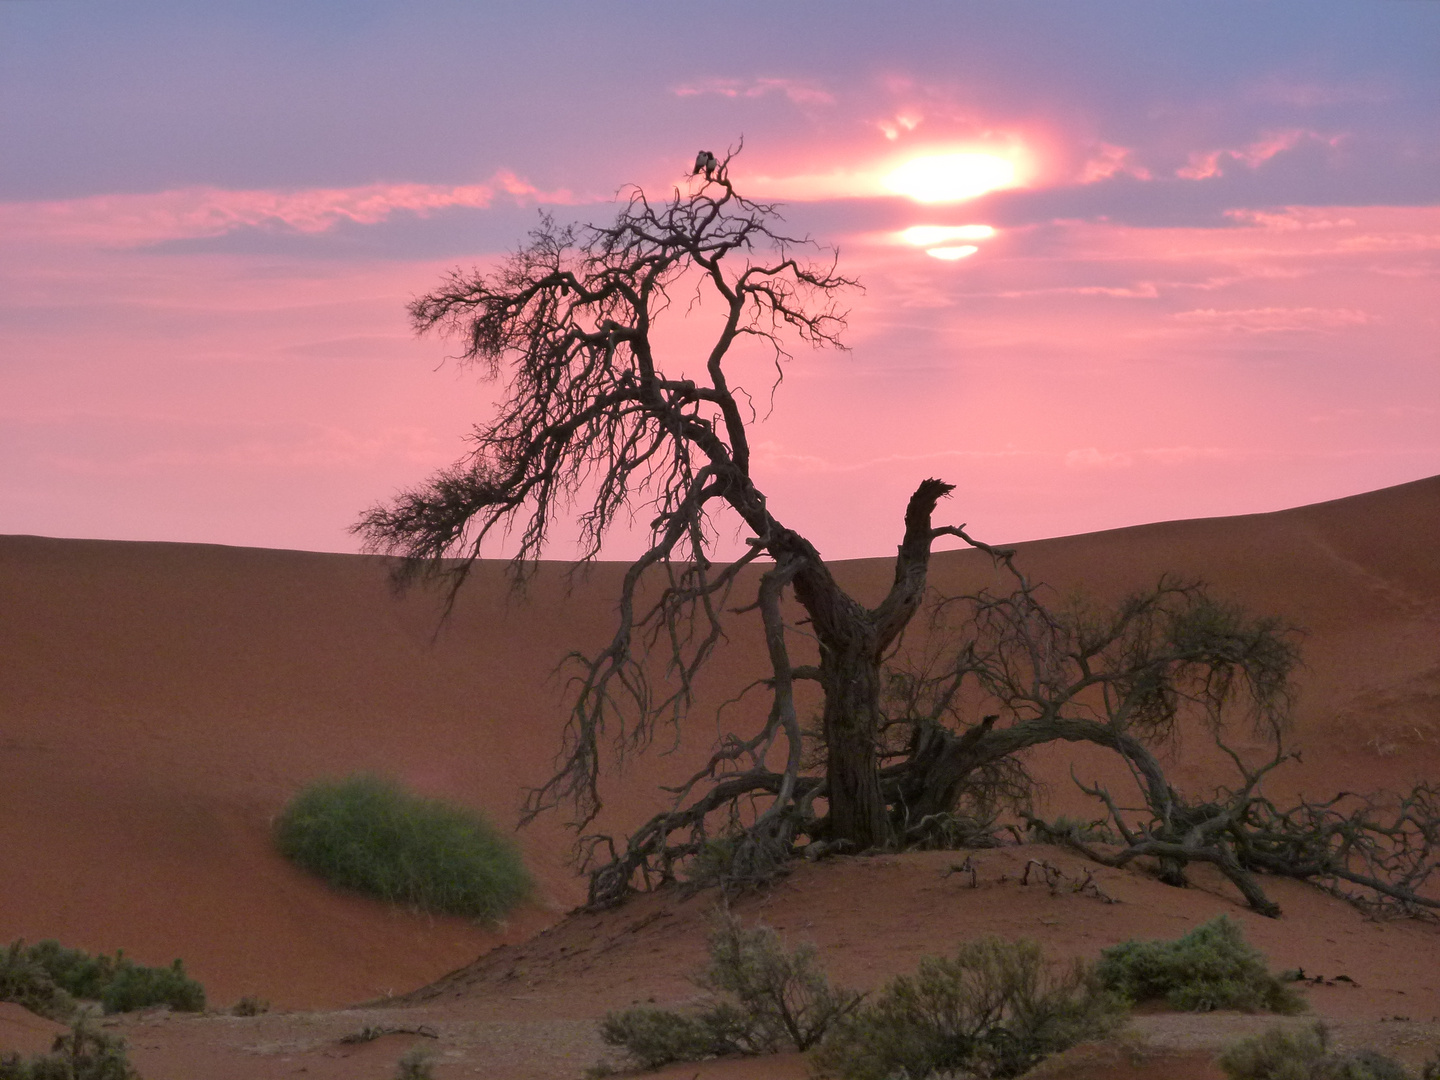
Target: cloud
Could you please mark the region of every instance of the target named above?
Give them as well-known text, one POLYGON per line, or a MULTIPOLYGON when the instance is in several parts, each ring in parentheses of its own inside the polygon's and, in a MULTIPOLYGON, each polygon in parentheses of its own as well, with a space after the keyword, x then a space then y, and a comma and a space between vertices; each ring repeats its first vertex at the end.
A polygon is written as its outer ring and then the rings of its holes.
POLYGON ((63 432, 66 437, 37 450, 34 461, 64 474, 117 477, 149 475, 167 471, 217 468, 251 470, 292 469, 359 469, 396 461, 432 468, 452 452, 446 440, 427 428, 394 425, 360 430, 334 423, 275 422, 191 421, 160 415, 130 416, 92 412, 5 415, 6 425, 47 432, 63 432))
POLYGON ((1065 456, 1064 462, 1067 469, 1107 469, 1128 467, 1134 463, 1132 457, 1125 453, 1105 453, 1094 447, 1071 450, 1065 456))
POLYGON ((1265 307, 1245 309, 1199 309, 1173 313, 1172 318, 1186 325, 1219 328, 1229 332, 1253 334, 1308 332, 1318 332, 1371 323, 1375 318, 1365 311, 1348 308, 1284 307, 1265 307))
POLYGON ((1255 141, 1240 148, 1227 148, 1191 153, 1188 165, 1176 170, 1176 175, 1184 179, 1199 180, 1222 176, 1230 163, 1239 163, 1253 169, 1272 158, 1305 142, 1320 143, 1334 148, 1343 140, 1343 136, 1327 136, 1306 129, 1292 129, 1267 134, 1255 141))
POLYGON ((1295 208, 1287 208, 1279 212, 1271 212, 1249 209, 1232 209, 1224 211, 1224 216, 1244 225, 1284 231, 1345 228, 1356 226, 1355 219, 1348 217, 1336 218, 1320 217, 1299 214, 1295 208))
POLYGON ((1156 283, 1148 281, 1142 281, 1130 286, 1070 285, 1007 290, 981 291, 970 291, 963 294, 967 297, 976 298, 988 297, 1003 299, 1016 299, 1050 295, 1070 295, 1103 297, 1123 299, 1157 299, 1160 294, 1156 283))
POLYGON ((1294 81, 1274 76, 1253 86, 1247 96, 1256 101, 1307 108, 1350 103, 1379 103, 1392 99, 1394 95, 1377 84, 1352 83, 1341 85, 1328 85, 1317 82, 1294 81))
POLYGON ((233 190, 198 187, 152 193, 102 195, 62 201, 0 203, 0 236, 13 242, 28 239, 56 243, 85 243, 111 247, 131 247, 167 241, 218 237, 246 227, 275 227, 301 234, 321 234, 345 223, 374 225, 404 211, 422 217, 451 207, 488 208, 499 198, 568 204, 578 201, 568 190, 545 192, 505 169, 483 184, 445 186, 413 183, 291 190, 233 190))
POLYGON ((804 105, 832 105, 835 100, 833 95, 814 83, 786 78, 761 77, 749 80, 714 78, 675 87, 672 92, 679 97, 714 95, 734 99, 751 99, 764 97, 776 93, 782 94, 793 103, 804 105))
POLYGON ((1078 177, 1079 184, 1088 184, 1118 176, 1127 176, 1137 180, 1150 180, 1152 176, 1150 170, 1134 161, 1134 149, 1101 142, 1095 152, 1091 154, 1083 166, 1078 177))
POLYGON ((914 132, 923 122, 924 117, 914 112, 902 112, 894 116, 877 121, 875 125, 888 140, 895 141, 904 133, 914 132))

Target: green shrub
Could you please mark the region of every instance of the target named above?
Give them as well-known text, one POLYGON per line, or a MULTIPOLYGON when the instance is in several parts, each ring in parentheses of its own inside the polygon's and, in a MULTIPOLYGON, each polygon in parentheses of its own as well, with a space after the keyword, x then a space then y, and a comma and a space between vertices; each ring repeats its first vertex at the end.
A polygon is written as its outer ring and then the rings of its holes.
POLYGON ((1176 1010, 1204 1012, 1219 1009, 1235 1009, 1248 1012, 1267 1011, 1288 1015, 1304 1011, 1308 1007, 1302 997, 1269 972, 1264 955, 1244 941, 1241 926, 1223 914, 1173 941, 1129 941, 1103 951, 1096 971, 1105 986, 1134 1002, 1164 999, 1176 1010))
POLYGON ((156 1005, 167 1005, 177 1011, 198 1012, 205 1008, 205 993, 202 985, 187 976, 181 960, 176 959, 169 968, 153 968, 136 965, 121 957, 108 984, 103 988, 100 998, 106 1014, 129 1011, 156 1005))
POLYGON ((701 1060, 730 1052, 732 1045, 725 1035, 724 1026, 708 1011, 699 1015, 689 1015, 651 1006, 641 1006, 606 1014, 599 1026, 600 1037, 608 1045, 624 1048, 638 1069, 652 1070, 673 1062, 701 1060))
POLYGON ((787 951, 777 931, 765 925, 746 930, 732 916, 717 915, 709 940, 710 962, 696 982, 716 996, 730 997, 736 1004, 740 1027, 732 1036, 745 1052, 768 1052, 788 1044, 803 1052, 819 1042, 831 1025, 859 1005, 859 993, 830 986, 814 946, 804 942, 787 951))
POLYGON ((0 1057, 0 1080, 139 1080, 139 1076, 130 1065, 125 1053, 123 1041, 90 1028, 88 1014, 82 1012, 76 1018, 70 1031, 57 1036, 51 1053, 23 1061, 17 1053, 0 1057))
POLYGON ((22 940, 17 940, 0 952, 0 1000, 18 1004, 34 1013, 58 1021, 68 1020, 74 1010, 75 1004, 71 996, 58 986, 48 970, 32 956, 32 950, 26 948, 22 940))
POLYGON ((124 954, 117 951, 115 959, 103 954, 92 956, 82 950, 64 947, 54 940, 43 940, 29 948, 30 957, 42 966, 58 985, 73 997, 88 1000, 100 1000, 104 989, 114 975, 117 964, 124 954))
POLYGON ((1328 1031, 1321 1022, 1309 1028, 1289 1029, 1277 1026, 1237 1042, 1225 1050, 1218 1059, 1229 1080, 1412 1080, 1407 1070, 1393 1059, 1368 1048, 1342 1054, 1328 1052, 1328 1031))
POLYGON ((745 930, 731 915, 716 916, 709 939, 710 961, 695 981, 712 996, 705 1009, 693 1015, 644 1006, 605 1015, 599 1029, 605 1044, 624 1048, 639 1068, 652 1069, 671 1062, 695 1060, 726 1054, 756 1055, 776 1052, 789 1046, 802 1051, 814 1046, 834 1023, 856 1007, 861 995, 832 987, 818 963, 816 949, 806 943, 788 951, 776 931, 764 925, 745 930))
POLYGON ((528 896, 533 886, 514 841, 498 832, 480 814, 436 800, 411 795, 392 783, 373 776, 357 776, 342 780, 317 782, 304 790, 287 807, 276 824, 276 842, 282 854, 338 887, 430 911, 494 920, 528 896))
POLYGON ((27 948, 22 940, 15 941, 0 956, 0 1000, 14 1001, 36 1013, 64 1021, 74 1013, 74 998, 100 1001, 107 1014, 166 1004, 178 1011, 202 1011, 206 1005, 203 986, 185 974, 182 962, 177 958, 169 968, 151 968, 136 964, 119 951, 112 957, 102 954, 93 957, 81 950, 69 949, 50 939, 27 948))
POLYGON ((1123 1000, 1103 988, 1091 969, 1078 962, 1058 972, 1048 966, 1037 943, 988 937, 961 945, 953 959, 926 957, 914 976, 900 976, 890 982, 874 1000, 837 1025, 813 1056, 820 1072, 850 1080, 920 1080, 949 1070, 965 1076, 1016 1077, 1047 1055, 1114 1029, 1125 1019, 1123 1000))

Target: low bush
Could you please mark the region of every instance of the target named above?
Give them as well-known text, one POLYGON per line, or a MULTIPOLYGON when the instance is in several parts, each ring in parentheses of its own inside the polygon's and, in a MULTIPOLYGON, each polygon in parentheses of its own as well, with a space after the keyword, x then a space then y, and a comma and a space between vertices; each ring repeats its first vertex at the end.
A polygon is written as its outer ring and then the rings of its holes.
POLYGON ((529 895, 533 885, 514 842, 473 811, 407 793, 393 783, 374 776, 358 776, 312 784, 293 799, 276 823, 276 844, 283 855, 338 887, 432 912, 463 915, 489 921, 500 917, 529 895))
POLYGON ((1343 1054, 1328 1052, 1328 1031, 1323 1024, 1317 1023, 1311 1027, 1300 1029, 1273 1027, 1257 1035, 1241 1040, 1222 1053, 1218 1061, 1230 1080, 1413 1080, 1408 1071, 1392 1058, 1368 1048, 1343 1054))
POLYGON ((102 990, 100 1000, 107 1014, 130 1011, 155 1005, 167 1005, 177 1011, 192 1012, 204 1011, 206 999, 203 987, 185 974, 182 960, 176 959, 169 968, 155 968, 136 965, 121 957, 109 981, 102 990))
POLYGON ((1037 943, 989 937, 963 944, 953 958, 925 957, 915 975, 894 978, 873 1000, 837 1025, 813 1056, 819 1072, 849 1080, 919 1080, 946 1072, 979 1077, 1017 1077, 1044 1057, 1083 1040, 1108 1033, 1124 1021, 1126 1009, 1120 997, 1104 989, 1091 968, 1079 963, 1057 971, 1047 964, 1037 943))
POLYGON ((1173 941, 1129 941, 1103 951, 1096 972, 1105 986, 1134 1002, 1165 1000, 1174 1010, 1206 1012, 1217 1009, 1234 1009, 1248 1012, 1267 1011, 1287 1015, 1306 1011, 1305 999, 1269 971, 1264 955, 1244 941, 1241 926, 1223 914, 1173 941))
POLYGON ((81 950, 64 947, 54 940, 43 940, 28 948, 30 957, 42 966, 58 985, 73 997, 89 1000, 100 1000, 105 988, 114 976, 117 965, 123 957, 123 952, 118 952, 114 958, 103 954, 91 955, 81 950))
POLYGON ((398 1061, 395 1074, 395 1080, 435 1080, 431 1062, 432 1052, 426 1047, 414 1047, 403 1055, 398 1061))
POLYGON ((728 913, 716 917, 709 940, 710 961, 694 981, 711 995, 709 1003, 695 1014, 644 1006, 605 1015, 599 1029, 605 1044, 623 1048, 638 1067, 650 1070, 675 1061, 688 1061, 729 1054, 758 1055, 790 1048, 805 1051, 820 1041, 832 1025, 858 1006, 860 994, 832 987, 818 963, 816 949, 806 943, 788 951, 777 932, 761 925, 747 930, 728 913))
POLYGON ((716 916, 709 941, 710 961, 696 983, 720 998, 731 998, 735 1004, 730 1037, 746 1052, 763 1053, 789 1045, 802 1052, 809 1049, 821 1040, 832 1025, 859 1005, 861 994, 831 986, 813 945, 802 943, 787 951, 778 933, 767 925, 745 929, 729 914, 716 916))
POLYGON ((76 1018, 70 1031, 56 1037, 51 1053, 25 1060, 16 1054, 0 1056, 0 1080, 141 1080, 128 1061, 122 1040, 95 1030, 89 1025, 89 1014, 82 1012, 76 1018))
POLYGON ((34 959, 22 940, 17 940, 0 952, 0 1001, 14 1002, 38 1015, 64 1022, 73 1013, 75 1005, 73 998, 60 987, 43 965, 34 959))
POLYGON ((203 1011, 206 997, 202 985, 186 975, 182 962, 177 958, 169 968, 153 968, 136 964, 119 951, 113 957, 102 954, 92 956, 81 950, 67 948, 50 939, 28 947, 19 939, 0 954, 0 1000, 13 1001, 41 1015, 63 1021, 73 1015, 76 999, 99 1001, 107 1014, 165 1004, 178 1011, 203 1011))
POLYGON ((618 1012, 607 1013, 600 1023, 599 1034, 607 1045, 622 1048, 629 1056, 635 1067, 645 1070, 655 1069, 674 1062, 702 1060, 730 1052, 733 1047, 725 1032, 729 1022, 720 1022, 710 1009, 695 1016, 651 1006, 638 1006, 618 1012))

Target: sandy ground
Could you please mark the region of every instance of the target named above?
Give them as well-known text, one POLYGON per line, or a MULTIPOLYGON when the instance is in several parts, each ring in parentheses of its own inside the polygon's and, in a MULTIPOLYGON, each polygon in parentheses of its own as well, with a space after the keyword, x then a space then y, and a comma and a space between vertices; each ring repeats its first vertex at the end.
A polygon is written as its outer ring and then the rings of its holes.
MULTIPOLYGON (((51 938, 160 965, 179 955, 221 1008, 250 993, 271 1000, 276 1011, 257 1018, 149 1016, 118 1022, 147 1078, 386 1077, 410 1042, 435 1046, 438 1076, 574 1077, 600 1053, 592 1022, 609 1007, 694 993, 681 978, 701 954, 704 899, 646 898, 612 915, 557 921, 582 898, 561 817, 550 815, 519 835, 541 891, 500 929, 423 916, 333 892, 285 864, 270 849, 269 825, 288 797, 312 778, 373 770, 512 822, 521 788, 545 779, 563 714, 557 660, 605 640, 621 567, 603 564, 575 583, 546 565, 523 599, 507 593, 501 566, 481 565, 443 627, 434 595, 393 596, 381 559, 217 547, 1 537, 0 550, 0 834, 0 940, 51 938), (406 994, 480 957, 427 1001, 356 1011, 343 1006, 406 994), (395 1034, 357 1045, 337 1041, 367 1025, 432 1029, 439 1037, 395 1034)), ((1274 794, 1401 786, 1440 771, 1440 477, 1367 495, 1263 516, 1170 523, 1020 545, 1022 565, 1061 593, 1078 587, 1104 599, 1154 582, 1163 571, 1210 581, 1217 592, 1306 628, 1296 732, 1305 760, 1272 780, 1274 794)), ((942 854, 843 860, 801 870, 745 912, 815 941, 839 979, 867 987, 972 933, 1025 933, 1079 955, 1132 936, 1170 936, 1222 909, 1236 914, 1277 965, 1350 976, 1361 985, 1311 988, 1316 1011, 1421 1056, 1436 1045, 1438 942, 1431 927, 1368 923, 1338 902, 1284 882, 1267 883, 1287 909, 1278 923, 1248 916, 1222 887, 1178 891, 1126 874, 1104 884, 1122 903, 1026 889, 999 878, 1024 851, 981 852, 981 888, 965 890, 942 854)), ((761 670, 762 656, 742 626, 714 662, 679 750, 635 760, 612 784, 604 825, 620 831, 654 810, 657 784, 676 778, 712 746, 714 707, 761 670)), ((1063 1075, 1214 1076, 1209 1046, 1245 1018, 1141 1017, 1147 1048, 1077 1050, 1063 1075)), ((1060 752, 1036 757, 1054 809, 1080 809, 1067 768, 1104 775, 1104 762, 1060 752)), ((957 592, 996 580, 988 559, 972 551, 937 555, 931 581, 957 592)), ((45 1022, 0 1008, 0 1047, 31 1050, 52 1036, 45 1022)), ((804 1076, 800 1061, 715 1063, 673 1076, 804 1076)), ((889 582, 886 559, 837 566, 859 597, 874 602, 889 582)), ((1173 773, 1185 785, 1206 785, 1224 777, 1191 741, 1173 773)))
MULTIPOLYGON (((1192 889, 1174 890, 1142 874, 1091 867, 1070 851, 1028 845, 973 853, 976 877, 950 872, 963 856, 948 852, 841 858, 802 867, 772 890, 736 899, 730 908, 743 922, 773 925, 790 941, 814 943, 834 981, 866 991, 979 933, 1037 939, 1055 959, 1095 958, 1103 947, 1132 938, 1173 938, 1223 911, 1236 919, 1276 969, 1302 967, 1325 981, 1301 986, 1313 1012, 1332 1023, 1338 1045, 1377 1046, 1417 1065, 1440 1046, 1440 924, 1368 921, 1347 904, 1299 883, 1270 882, 1285 916, 1271 921, 1240 908, 1222 881, 1199 875, 1192 889), (1057 888, 1047 887, 1038 873, 1022 884, 1030 860, 1049 863, 1065 876, 1057 888)), ((719 898, 710 890, 689 896, 668 892, 643 896, 613 912, 573 916, 527 942, 502 948, 399 1001, 339 1011, 200 1018, 158 1013, 115 1022, 149 1080, 275 1078, 303 1073, 318 1080, 384 1080, 404 1051, 417 1044, 433 1047, 438 1077, 484 1076, 532 1080, 573 1080, 606 1055, 594 1023, 608 1009, 649 1002, 681 1006, 701 996, 686 977, 703 963, 709 917, 719 898), (403 1031, 357 1047, 340 1041, 367 1028, 403 1031)), ((1231 1013, 1200 1016, 1151 1012, 1137 1017, 1119 1039, 1067 1055, 1074 1076, 1111 1075, 1118 1055, 1142 1076, 1219 1076, 1210 1059, 1231 1042, 1277 1020, 1231 1013)), ((740 1080, 807 1077, 804 1059, 792 1056, 674 1066, 658 1075, 740 1080)))

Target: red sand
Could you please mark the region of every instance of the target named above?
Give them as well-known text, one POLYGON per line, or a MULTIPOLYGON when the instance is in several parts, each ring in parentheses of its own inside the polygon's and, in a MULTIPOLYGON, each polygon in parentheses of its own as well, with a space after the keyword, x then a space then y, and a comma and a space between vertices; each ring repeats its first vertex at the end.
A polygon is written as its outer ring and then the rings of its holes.
MULTIPOLYGON (((4 853, 0 940, 49 938, 159 964, 180 955, 219 1007, 254 993, 284 1008, 323 1009, 418 988, 504 940, 532 950, 583 931, 584 919, 535 938, 584 895, 566 860, 570 836, 554 815, 519 834, 542 895, 499 933, 337 894, 283 863, 269 846, 268 825, 289 796, 313 777, 376 770, 512 822, 521 787, 543 780, 556 748, 561 696, 553 667, 567 650, 592 648, 607 635, 620 566, 601 565, 569 592, 560 568, 546 565, 523 600, 507 595, 500 566, 481 565, 439 636, 435 596, 391 594, 381 559, 203 546, 0 537, 0 852, 4 853)), ((1397 787, 1440 771, 1440 477, 1352 498, 1263 516, 1170 523, 1021 545, 1021 563, 1036 579, 1105 596, 1153 583, 1163 571, 1203 579, 1256 612, 1275 612, 1308 629, 1296 734, 1306 754, 1270 785, 1277 792, 1397 787)), ((1023 932, 1089 955, 1112 939, 1174 932, 1221 909, 1237 914, 1278 965, 1345 966, 1361 991, 1315 990, 1322 1013, 1378 1025, 1389 989, 1415 1025, 1439 1014, 1437 934, 1414 924, 1375 925, 1311 890, 1267 881, 1288 909, 1280 922, 1251 919, 1223 888, 1179 892, 1127 874, 1114 888, 1141 890, 1122 906, 1058 897, 1068 913, 1054 931, 990 887, 968 897, 926 857, 843 860, 799 873, 766 901, 765 917, 819 942, 836 972, 866 986, 973 932, 1023 932)), ((574 1076, 597 1055, 592 1018, 624 1003, 626 978, 649 994, 675 995, 702 945, 698 921, 668 936, 663 916, 595 958, 552 965, 544 991, 494 983, 494 966, 465 998, 421 1007, 456 1030, 440 1039, 437 1075, 574 1076), (486 1038, 511 1046, 505 1072, 484 1065, 486 1038), (578 1056, 544 1065, 563 1046, 578 1056)), ((310 1076, 386 1077, 411 1037, 392 1036, 356 1050, 325 1041, 365 1022, 356 1012, 242 1018, 124 1020, 135 1058, 149 1078, 278 1076, 305 1066, 310 1076)), ((656 808, 656 786, 710 749, 714 704, 760 670, 758 642, 739 631, 714 666, 680 754, 639 758, 612 789, 607 824, 620 829, 656 808)), ((943 590, 969 589, 995 576, 985 556, 962 551, 936 557, 932 580, 943 590)), ((876 599, 889 581, 889 560, 865 560, 836 568, 863 598, 876 599)), ((717 1063, 683 1073, 732 1078, 805 1074, 801 1063, 717 1063)), ((1037 758, 1058 807, 1075 808, 1064 750, 1037 758)), ((0 1012, 0 1045, 29 1051, 51 1031, 0 1012)), ((1154 1075, 1211 1076, 1208 1052, 1180 1047, 1154 1075)), ((1175 768, 1183 784, 1220 778, 1200 756, 1175 768)), ((1121 1064, 1075 1059, 1073 1075, 1125 1075, 1121 1064)))

